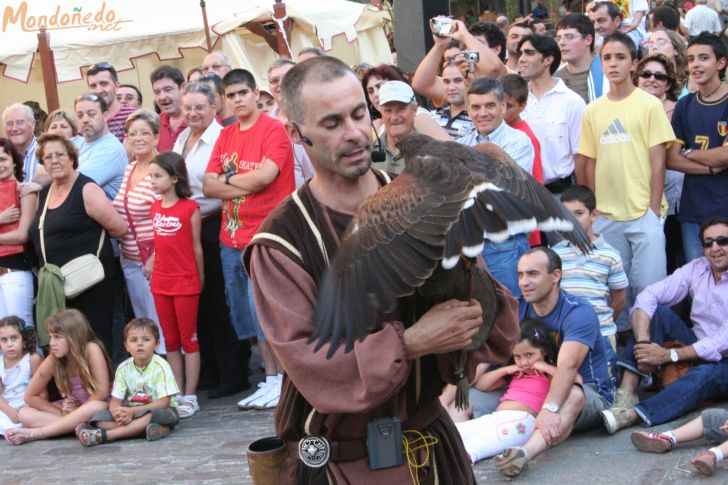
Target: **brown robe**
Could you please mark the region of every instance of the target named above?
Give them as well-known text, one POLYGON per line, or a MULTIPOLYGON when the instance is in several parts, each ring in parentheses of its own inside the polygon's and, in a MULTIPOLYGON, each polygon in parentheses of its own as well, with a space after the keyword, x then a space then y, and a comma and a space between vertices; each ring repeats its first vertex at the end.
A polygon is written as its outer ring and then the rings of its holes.
MULTIPOLYGON (((322 259, 316 242, 308 244, 301 228, 290 228, 292 218, 305 219, 290 198, 282 202, 260 229, 261 233, 274 234, 288 240, 299 239, 294 246, 302 255, 302 259, 281 245, 263 238, 255 239, 245 255, 246 265, 253 281, 253 290, 259 319, 269 344, 285 370, 284 386, 275 417, 277 434, 289 443, 289 457, 278 483, 411 483, 412 478, 406 455, 403 466, 371 471, 365 457, 349 461, 329 462, 326 467, 315 469, 303 465, 294 452, 296 442, 308 434, 324 436, 331 442, 366 441, 366 426, 370 420, 395 414, 400 417, 404 429, 430 433, 438 440, 425 467, 419 469, 420 483, 464 484, 476 482, 457 430, 437 399, 445 383, 453 381, 452 369, 445 355, 429 355, 414 361, 406 361, 403 340, 404 329, 414 323, 414 318, 391 319, 345 354, 341 347, 330 360, 326 358, 327 345, 315 354, 307 340, 313 329, 312 316, 317 297, 317 282, 322 274, 322 259)), ((469 356, 466 370, 471 379, 477 363, 505 361, 518 338, 517 303, 502 286, 498 286, 499 308, 496 324, 486 345, 469 356)), ((312 196, 307 183, 297 192, 316 222, 327 247, 335 250, 351 217, 320 205, 312 196)), ((400 305, 400 314, 412 313, 412 298, 406 298, 400 305)), ((415 458, 421 464, 424 460, 424 449, 415 458)))

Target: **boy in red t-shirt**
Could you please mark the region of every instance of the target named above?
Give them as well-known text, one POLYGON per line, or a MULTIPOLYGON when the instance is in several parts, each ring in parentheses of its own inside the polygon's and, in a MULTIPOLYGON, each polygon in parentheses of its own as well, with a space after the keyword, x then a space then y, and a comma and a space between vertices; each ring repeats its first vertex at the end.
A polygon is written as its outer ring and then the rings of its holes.
POLYGON ((262 222, 277 204, 294 191, 293 151, 283 124, 258 110, 257 105, 259 95, 253 75, 245 69, 234 69, 225 75, 222 82, 225 99, 233 108, 238 121, 223 129, 214 147, 204 180, 204 192, 206 196, 219 198, 223 201, 222 222, 220 234, 222 264, 232 323, 240 340, 257 337, 266 372, 266 380, 255 394, 255 399, 240 401, 240 407, 271 408, 277 405, 281 385, 282 369, 268 347, 256 316, 250 284, 241 262, 242 252, 262 222))

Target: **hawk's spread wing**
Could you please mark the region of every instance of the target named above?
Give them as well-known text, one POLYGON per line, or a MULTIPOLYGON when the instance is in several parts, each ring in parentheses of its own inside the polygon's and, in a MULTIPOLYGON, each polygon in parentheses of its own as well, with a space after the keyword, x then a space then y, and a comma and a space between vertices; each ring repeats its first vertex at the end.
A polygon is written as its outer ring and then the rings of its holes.
POLYGON ((549 192, 513 162, 507 154, 493 144, 479 145, 476 150, 452 142, 439 142, 422 135, 411 135, 399 145, 405 160, 405 169, 400 176, 366 200, 357 213, 319 288, 319 300, 314 318, 316 329, 309 340, 318 340, 316 350, 330 340, 329 357, 335 352, 342 338, 346 340, 346 352, 373 330, 378 328, 382 314, 394 310, 397 299, 411 294, 430 277, 440 260, 444 269, 454 268, 461 254, 473 258, 482 252, 485 238, 501 242, 513 234, 525 233, 535 229, 569 231, 565 236, 586 251, 589 240, 571 215, 549 192))

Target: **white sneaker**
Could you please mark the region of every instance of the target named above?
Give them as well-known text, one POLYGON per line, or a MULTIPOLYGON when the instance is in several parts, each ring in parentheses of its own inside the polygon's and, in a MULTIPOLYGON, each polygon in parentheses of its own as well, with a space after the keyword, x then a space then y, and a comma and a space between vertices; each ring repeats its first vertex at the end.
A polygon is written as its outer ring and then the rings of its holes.
POLYGON ((250 403, 264 395, 267 391, 267 387, 270 383, 266 381, 261 381, 263 382, 258 383, 258 390, 252 394, 243 399, 237 403, 237 407, 242 410, 250 409, 250 403))
POLYGON ((258 410, 272 409, 276 407, 279 401, 281 389, 281 385, 280 381, 274 381, 268 385, 266 394, 247 404, 249 407, 258 410))

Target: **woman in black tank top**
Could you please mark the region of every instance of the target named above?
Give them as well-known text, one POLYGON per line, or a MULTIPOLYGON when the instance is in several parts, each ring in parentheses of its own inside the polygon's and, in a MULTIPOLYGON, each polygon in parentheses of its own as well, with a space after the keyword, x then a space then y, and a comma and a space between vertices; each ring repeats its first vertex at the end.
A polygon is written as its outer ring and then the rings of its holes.
MULTIPOLYGON (((117 237, 126 233, 127 225, 123 218, 115 211, 102 190, 93 180, 78 172, 78 153, 74 145, 62 135, 48 133, 39 137, 39 157, 52 181, 51 185, 41 191, 36 214, 30 229, 30 237, 35 247, 39 268, 46 262, 60 267, 78 256, 97 253, 102 230, 106 229, 110 236, 117 237), (39 222, 47 200, 47 205, 43 233, 46 260, 44 260, 40 237, 39 222)), ((113 270, 113 256, 109 239, 105 238, 99 257, 103 265, 106 279, 65 303, 67 307, 79 309, 86 317, 97 336, 110 351, 112 341, 111 335, 112 313, 110 304, 113 288, 108 277, 113 270)), ((43 325, 43 321, 36 324, 43 325)))

